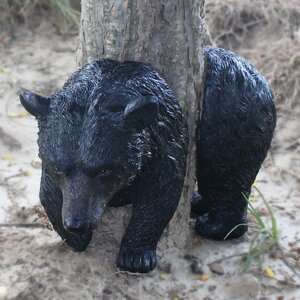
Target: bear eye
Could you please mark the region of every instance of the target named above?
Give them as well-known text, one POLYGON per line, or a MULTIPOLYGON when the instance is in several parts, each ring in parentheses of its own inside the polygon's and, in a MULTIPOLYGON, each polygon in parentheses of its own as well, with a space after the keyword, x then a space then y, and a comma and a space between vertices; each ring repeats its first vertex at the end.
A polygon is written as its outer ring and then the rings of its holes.
POLYGON ((55 172, 59 173, 60 171, 60 169, 59 168, 55 166, 54 168, 54 172, 55 172))
POLYGON ((63 173, 61 169, 59 167, 55 166, 54 166, 52 170, 55 175, 61 175, 63 173))
POLYGON ((98 168, 83 168, 83 170, 86 174, 92 178, 99 177, 105 177, 111 173, 113 171, 110 168, 102 167, 98 168))
POLYGON ((98 175, 101 176, 106 176, 108 175, 113 171, 107 168, 102 168, 98 171, 98 175))

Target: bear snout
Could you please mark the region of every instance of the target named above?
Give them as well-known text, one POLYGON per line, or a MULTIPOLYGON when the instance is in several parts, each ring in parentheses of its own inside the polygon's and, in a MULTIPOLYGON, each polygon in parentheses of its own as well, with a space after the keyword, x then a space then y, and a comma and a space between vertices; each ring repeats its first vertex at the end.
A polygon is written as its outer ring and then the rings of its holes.
POLYGON ((87 221, 81 219, 69 218, 71 217, 64 219, 64 226, 67 231, 75 233, 84 234, 91 232, 93 227, 91 223, 87 221))

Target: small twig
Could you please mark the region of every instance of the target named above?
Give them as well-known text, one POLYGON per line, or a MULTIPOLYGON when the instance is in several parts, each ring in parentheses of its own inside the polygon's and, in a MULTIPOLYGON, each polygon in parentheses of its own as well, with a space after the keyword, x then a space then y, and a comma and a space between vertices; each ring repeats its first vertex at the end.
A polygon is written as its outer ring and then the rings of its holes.
POLYGON ((281 172, 284 172, 292 176, 297 180, 300 181, 300 175, 295 172, 285 169, 277 167, 281 172))
POLYGON ((300 239, 298 239, 294 240, 293 242, 290 243, 295 244, 299 242, 300 242, 300 239))
POLYGON ((300 288, 300 284, 298 284, 291 279, 291 278, 288 280, 282 280, 275 277, 273 278, 279 283, 284 285, 288 285, 288 286, 300 288))
POLYGON ((20 172, 16 174, 5 177, 5 181, 6 180, 13 178, 23 176, 27 176, 25 175, 29 173, 27 171, 23 171, 21 172, 20 172))
POLYGON ((287 146, 286 145, 285 150, 288 150, 297 149, 298 145, 299 147, 300 141, 299 139, 297 139, 295 140, 287 146))
POLYGON ((280 256, 281 259, 286 265, 287 266, 292 270, 294 274, 299 275, 299 274, 292 264, 288 261, 286 257, 286 253, 282 247, 278 244, 277 245, 278 249, 281 254, 281 258, 280 256))
POLYGON ((141 299, 140 298, 132 294, 128 291, 127 291, 123 288, 121 286, 115 285, 115 287, 120 293, 121 291, 122 296, 125 296, 127 298, 135 300, 135 299, 137 300, 141 299))
POLYGON ((33 228, 47 228, 47 226, 45 224, 36 222, 32 222, 30 223, 0 223, 0 227, 16 227, 33 228))
MULTIPOLYGON (((140 273, 136 273, 128 271, 125 271, 118 268, 117 267, 114 273, 114 274, 118 274, 122 276, 123 278, 125 274, 126 275, 130 275, 138 277, 147 277, 148 275, 149 274, 140 273)), ((126 276, 125 278, 127 279, 126 276)))
POLYGON ((221 258, 211 262, 206 265, 211 265, 213 264, 222 262, 222 261, 230 259, 236 257, 247 255, 248 253, 246 250, 245 252, 241 252, 241 253, 234 254, 227 256, 221 258))

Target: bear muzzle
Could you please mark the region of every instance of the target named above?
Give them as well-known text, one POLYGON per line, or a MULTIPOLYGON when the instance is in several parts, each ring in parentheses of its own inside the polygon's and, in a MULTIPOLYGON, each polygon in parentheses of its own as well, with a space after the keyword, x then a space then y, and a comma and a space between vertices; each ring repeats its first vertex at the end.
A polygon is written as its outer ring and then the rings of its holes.
POLYGON ((64 220, 64 226, 67 231, 80 234, 85 234, 91 232, 93 228, 92 223, 88 221, 82 219, 78 219, 69 217, 64 220))

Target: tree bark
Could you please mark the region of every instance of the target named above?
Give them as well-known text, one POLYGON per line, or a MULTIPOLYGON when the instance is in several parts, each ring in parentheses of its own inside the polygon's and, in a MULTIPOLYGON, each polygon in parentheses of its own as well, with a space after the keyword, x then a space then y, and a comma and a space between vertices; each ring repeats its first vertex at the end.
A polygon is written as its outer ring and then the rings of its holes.
POLYGON ((202 49, 205 36, 204 17, 204 0, 143 0, 139 1, 133 0, 83 0, 82 5, 81 28, 79 41, 78 60, 79 65, 101 58, 109 58, 119 60, 133 60, 151 64, 166 80, 170 86, 174 90, 188 120, 190 139, 185 183, 178 209, 164 234, 163 243, 167 247, 175 246, 180 249, 187 246, 189 236, 188 223, 190 211, 190 199, 195 187, 196 168, 195 143, 196 120, 198 119, 202 94, 202 77, 204 66, 202 49))

